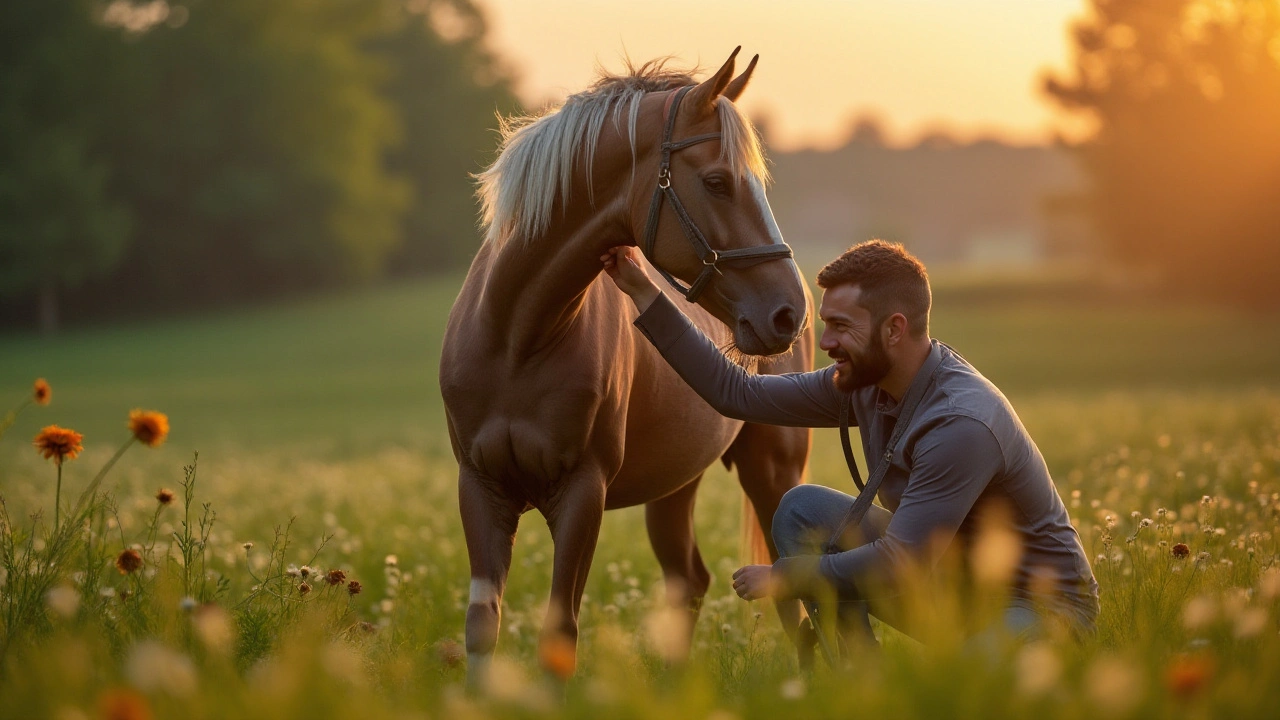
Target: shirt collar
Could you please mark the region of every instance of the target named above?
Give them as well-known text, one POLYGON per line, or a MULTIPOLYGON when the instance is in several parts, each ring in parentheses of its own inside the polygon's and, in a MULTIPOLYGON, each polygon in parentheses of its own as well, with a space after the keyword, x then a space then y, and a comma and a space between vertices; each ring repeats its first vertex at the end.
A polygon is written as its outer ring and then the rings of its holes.
MULTIPOLYGON (((924 369, 937 365, 933 360, 941 355, 942 345, 935 339, 931 339, 931 348, 930 353, 913 379, 904 397, 909 394, 916 385, 929 382, 928 373, 924 373, 924 369)), ((889 417, 898 418, 900 413, 902 404, 882 389, 877 387, 875 399, 877 412, 889 417)))

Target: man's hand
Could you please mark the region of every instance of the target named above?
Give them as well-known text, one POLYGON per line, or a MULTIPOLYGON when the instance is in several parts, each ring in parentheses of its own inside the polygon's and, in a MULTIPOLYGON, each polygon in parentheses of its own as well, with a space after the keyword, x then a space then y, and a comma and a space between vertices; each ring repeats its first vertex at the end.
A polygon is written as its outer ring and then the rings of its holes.
POLYGON ((772 597, 776 589, 772 573, 772 565, 749 565, 741 568, 733 574, 733 588, 743 600, 753 600, 772 597))
POLYGON ((601 259, 604 270, 619 288, 630 297, 639 311, 643 313, 661 292, 638 259, 638 250, 631 246, 617 246, 610 249, 601 259))

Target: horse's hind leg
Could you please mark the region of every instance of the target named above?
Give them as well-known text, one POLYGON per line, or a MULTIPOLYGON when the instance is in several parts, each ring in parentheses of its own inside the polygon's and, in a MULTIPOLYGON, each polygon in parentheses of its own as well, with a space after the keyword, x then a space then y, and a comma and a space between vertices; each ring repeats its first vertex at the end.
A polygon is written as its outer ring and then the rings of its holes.
POLYGON ((578 634, 578 611, 599 535, 604 509, 606 489, 602 478, 579 477, 566 480, 566 488, 556 502, 545 512, 554 544, 553 574, 550 600, 541 638, 541 657, 546 670, 562 678, 576 671, 576 650, 578 634))
POLYGON ((675 608, 688 610, 690 614, 688 631, 691 639, 693 626, 710 583, 710 575, 701 557, 696 542, 693 514, 697 488, 701 480, 701 476, 669 495, 646 504, 646 524, 651 545, 662 569, 666 583, 668 601, 675 608))
POLYGON ((470 596, 466 617, 466 650, 468 658, 467 683, 474 689, 482 686, 497 642, 501 615, 501 602, 511 561, 513 544, 519 517, 525 506, 500 494, 489 483, 482 483, 476 473, 464 466, 459 476, 459 503, 471 569, 470 596))
MULTIPOLYGON (((792 428, 748 423, 744 425, 725 457, 736 467, 741 486, 751 502, 767 543, 771 560, 777 560, 778 553, 771 536, 772 520, 783 495, 789 490, 803 482, 810 447, 811 433, 808 428, 792 428)), ((793 601, 779 601, 776 606, 784 629, 791 637, 798 626, 800 614, 799 602, 793 601)))

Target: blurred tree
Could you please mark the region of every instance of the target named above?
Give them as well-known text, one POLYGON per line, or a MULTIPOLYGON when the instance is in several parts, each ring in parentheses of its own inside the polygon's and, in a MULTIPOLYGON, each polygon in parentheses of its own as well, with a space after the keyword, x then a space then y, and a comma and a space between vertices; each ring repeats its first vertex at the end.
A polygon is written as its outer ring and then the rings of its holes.
POLYGON ((389 152, 390 169, 412 182, 412 199, 404 224, 405 241, 392 259, 392 271, 399 274, 419 273, 467 265, 480 243, 473 183, 469 174, 480 171, 496 150, 496 112, 510 113, 518 108, 509 77, 495 56, 484 47, 486 28, 483 17, 470 0, 394 0, 396 21, 394 29, 373 44, 374 50, 393 70, 385 95, 399 109, 404 141, 389 152))
POLYGON ((1280 306, 1280 167, 1280 3, 1269 0, 1091 0, 1091 14, 1074 26, 1075 66, 1072 75, 1048 77, 1045 91, 1068 110, 1083 113, 1096 123, 1096 135, 1080 148, 1094 181, 1091 210, 1105 243, 1119 261, 1154 271, 1178 289, 1252 305, 1280 306))
POLYGON ((59 293, 114 268, 128 240, 128 214, 123 206, 107 196, 108 165, 97 148, 101 132, 96 114, 105 63, 114 50, 110 41, 91 20, 89 0, 50 2, 43 0, 8 0, 0 6, 0 298, 37 295, 41 328, 48 334, 57 329, 59 293))
MULTIPOLYGON (((110 287, 139 294, 149 302, 211 303, 257 296, 333 281, 375 276, 400 239, 400 220, 408 199, 406 183, 387 172, 383 156, 399 137, 395 109, 379 94, 389 70, 364 47, 388 27, 387 5, 365 0, 190 0, 184 5, 116 1, 107 6, 105 21, 122 29, 130 52, 112 74, 111 103, 101 110, 111 124, 107 149, 113 160, 112 192, 128 200, 135 214, 134 244, 110 287)), ((98 304, 107 293, 100 290, 84 299, 98 304)))

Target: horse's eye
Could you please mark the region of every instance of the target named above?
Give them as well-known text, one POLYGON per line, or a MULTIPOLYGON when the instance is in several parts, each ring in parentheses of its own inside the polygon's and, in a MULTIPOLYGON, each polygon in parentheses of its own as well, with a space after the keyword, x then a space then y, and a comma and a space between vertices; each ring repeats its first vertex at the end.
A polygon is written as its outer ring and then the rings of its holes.
POLYGON ((713 194, 725 196, 729 195, 730 191, 730 186, 723 177, 717 174, 705 177, 703 181, 707 190, 713 194))

